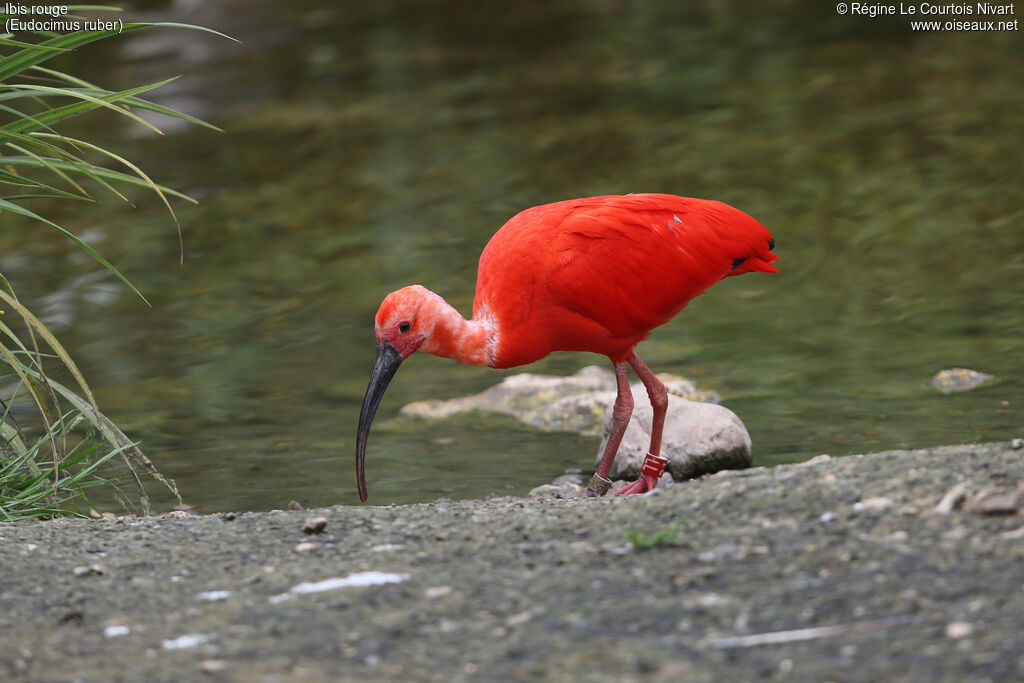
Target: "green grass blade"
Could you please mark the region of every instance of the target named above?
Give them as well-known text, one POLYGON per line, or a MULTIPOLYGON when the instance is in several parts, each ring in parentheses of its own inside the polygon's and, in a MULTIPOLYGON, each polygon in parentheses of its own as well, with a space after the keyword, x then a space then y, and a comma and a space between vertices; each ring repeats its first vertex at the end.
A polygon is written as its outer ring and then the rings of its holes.
MULTIPOLYGON (((107 31, 79 31, 52 38, 39 44, 24 49, 0 59, 0 83, 32 66, 45 62, 63 51, 72 50, 96 41, 120 34, 107 31)), ((219 31, 200 26, 170 22, 157 22, 155 23, 123 23, 121 33, 152 27, 183 28, 210 33, 237 42, 241 42, 219 31)))
MULTIPOLYGON (((87 165, 90 171, 101 178, 112 181, 121 182, 139 187, 149 187, 149 184, 135 176, 102 167, 87 165)), ((86 166, 86 162, 79 162, 80 165, 55 159, 47 159, 54 167, 68 172, 86 175, 92 175, 82 166, 86 166)), ((15 166, 40 167, 32 158, 20 157, 0 157, 0 163, 15 166)), ((194 204, 199 203, 194 199, 183 193, 163 185, 157 185, 164 194, 180 198, 194 204)))
POLYGON ((47 142, 38 137, 43 134, 38 132, 27 135, 24 146, 8 142, 7 146, 32 158, 37 162, 34 166, 43 167, 57 175, 67 182, 84 196, 91 196, 88 191, 60 168, 51 163, 49 159, 35 154, 31 148, 44 152, 50 152, 61 158, 68 164, 82 169, 82 173, 96 182, 120 199, 134 208, 136 206, 125 195, 95 172, 96 167, 71 153, 47 142))
POLYGON ((31 178, 12 173, 0 167, 0 184, 11 185, 22 187, 32 187, 46 190, 49 194, 41 194, 9 195, 1 198, 10 201, 17 199, 44 198, 63 198, 91 202, 95 201, 87 196, 68 192, 31 178))
POLYGON ((137 288, 115 267, 94 249, 78 237, 55 223, 15 203, 0 199, 0 211, 5 210, 35 219, 52 227, 69 239, 104 266, 124 283, 148 305, 149 303, 137 288))
MULTIPOLYGON (((162 135, 162 131, 150 122, 115 103, 129 96, 156 88, 176 80, 175 76, 158 83, 118 92, 107 92, 99 97, 86 93, 80 89, 62 88, 35 84, 31 85, 6 84, 0 85, 0 90, 7 88, 39 94, 45 94, 82 99, 93 106, 81 110, 86 111, 99 107, 108 108, 141 124, 162 135)), ((36 124, 41 121, 48 125, 52 123, 77 114, 74 106, 66 105, 65 107, 55 108, 37 116, 36 124), (57 119, 58 113, 65 110, 57 119)), ((23 120, 3 126, 0 130, 10 130, 16 132, 26 132, 37 129, 30 120, 23 120)))
MULTIPOLYGON (((160 198, 169 212, 176 226, 179 238, 180 262, 183 263, 183 239, 180 224, 170 202, 157 184, 137 166, 126 159, 103 148, 83 140, 72 138, 64 138, 76 145, 95 151, 119 162, 129 168, 141 179, 146 183, 147 187, 156 193, 160 198)), ((51 137, 47 134, 38 133, 42 137, 51 137)))
POLYGON ((241 45, 241 41, 229 35, 207 27, 183 23, 173 22, 153 22, 149 23, 124 24, 124 30, 136 30, 140 28, 153 27, 177 28, 197 30, 215 35, 232 41, 241 45))
POLYGON ((0 38, 0 45, 14 47, 49 50, 52 50, 58 53, 66 52, 67 50, 59 48, 43 47, 37 44, 27 43, 6 38, 0 38))
MULTIPOLYGON (((139 465, 151 476, 164 485, 180 503, 181 496, 173 480, 163 476, 148 457, 108 418, 91 404, 63 385, 52 379, 48 379, 49 385, 72 406, 83 414, 90 423, 111 446, 122 450, 124 458, 136 481, 139 496, 147 515, 149 511, 149 503, 141 482, 135 473, 132 463, 139 465)), ((35 374, 34 370, 28 370, 28 374, 35 374)))
POLYGON ((97 406, 95 400, 82 374, 68 353, 52 333, 24 305, 9 293, 0 290, 0 299, 13 308, 39 335, 61 360, 65 366, 71 373, 94 408, 97 406))
MULTIPOLYGON (((203 120, 173 109, 133 96, 122 100, 124 105, 160 114, 182 120, 219 132, 224 132, 220 128, 203 120)), ((34 66, 31 71, 37 71, 58 80, 64 81, 93 95, 98 95, 109 92, 85 80, 63 72, 39 66, 34 66)), ((4 98, 8 94, 0 95, 0 99, 4 98)))
POLYGON ((0 420, 0 439, 6 445, 13 449, 16 456, 22 457, 27 453, 27 448, 16 429, 2 420, 0 420))
MULTIPOLYGON (((18 361, 14 355, 6 346, 0 345, 0 356, 12 369, 22 382, 43 418, 49 424, 53 422, 54 418, 43 394, 33 376, 31 369, 18 361)), ((54 443, 54 452, 58 452, 56 441, 54 443)))

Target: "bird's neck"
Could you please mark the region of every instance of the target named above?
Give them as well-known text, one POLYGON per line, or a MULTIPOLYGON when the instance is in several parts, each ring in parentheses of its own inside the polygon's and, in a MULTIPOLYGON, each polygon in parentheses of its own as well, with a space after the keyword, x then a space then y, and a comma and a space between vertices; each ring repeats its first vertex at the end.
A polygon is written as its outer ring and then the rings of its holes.
POLYGON ((424 341, 420 349, 435 355, 455 359, 458 363, 487 366, 494 364, 497 341, 497 330, 492 320, 485 316, 480 319, 467 320, 453 307, 439 296, 433 312, 435 319, 432 333, 424 341))

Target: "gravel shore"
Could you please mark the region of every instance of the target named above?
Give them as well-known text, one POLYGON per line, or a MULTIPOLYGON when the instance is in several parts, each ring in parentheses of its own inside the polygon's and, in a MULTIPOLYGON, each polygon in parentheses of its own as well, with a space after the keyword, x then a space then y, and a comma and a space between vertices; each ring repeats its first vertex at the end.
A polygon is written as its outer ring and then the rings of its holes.
POLYGON ((1024 680, 1024 449, 1019 441, 816 459, 800 465, 730 471, 670 486, 650 496, 599 499, 439 501, 430 504, 94 521, 66 520, 0 525, 0 679, 10 681, 626 680, 1001 681, 1024 680))

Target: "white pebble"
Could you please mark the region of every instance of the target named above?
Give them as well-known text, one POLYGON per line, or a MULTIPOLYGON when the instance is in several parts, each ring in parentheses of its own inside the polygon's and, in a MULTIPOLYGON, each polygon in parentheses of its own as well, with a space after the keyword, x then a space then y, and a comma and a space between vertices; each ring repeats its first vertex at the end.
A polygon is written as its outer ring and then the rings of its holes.
POLYGON ((224 590, 212 590, 199 593, 197 597, 201 600, 208 601, 218 601, 226 599, 232 594, 232 591, 224 590))
POLYGON ((945 635, 949 638, 955 640, 961 640, 970 636, 973 632, 974 628, 971 623, 962 621, 956 621, 948 624, 945 630, 945 635))
POLYGON ((285 593, 273 596, 269 600, 272 604, 288 599, 294 595, 315 593, 349 587, 360 587, 399 583, 409 578, 409 574, 402 574, 386 573, 375 571, 355 573, 346 577, 336 577, 317 582, 305 582, 295 585, 285 593))
POLYGON ((194 634, 186 634, 174 639, 166 639, 162 641, 163 648, 167 650, 188 649, 210 642, 214 638, 213 634, 205 634, 198 633, 194 634))
POLYGON ((432 599, 443 597, 450 594, 452 591, 452 586, 442 585, 440 586, 434 586, 428 587, 425 591, 425 597, 432 599))

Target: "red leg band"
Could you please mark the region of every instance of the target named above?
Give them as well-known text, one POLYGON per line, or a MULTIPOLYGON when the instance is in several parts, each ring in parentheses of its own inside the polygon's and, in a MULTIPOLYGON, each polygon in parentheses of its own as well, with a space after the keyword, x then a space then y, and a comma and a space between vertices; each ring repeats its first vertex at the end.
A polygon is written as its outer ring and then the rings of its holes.
POLYGON ((648 453, 645 458, 641 467, 641 472, 646 475, 652 476, 656 478, 660 478, 664 472, 668 462, 668 458, 658 455, 648 453))

